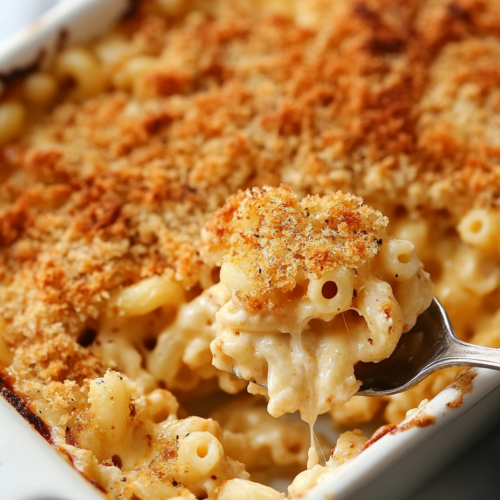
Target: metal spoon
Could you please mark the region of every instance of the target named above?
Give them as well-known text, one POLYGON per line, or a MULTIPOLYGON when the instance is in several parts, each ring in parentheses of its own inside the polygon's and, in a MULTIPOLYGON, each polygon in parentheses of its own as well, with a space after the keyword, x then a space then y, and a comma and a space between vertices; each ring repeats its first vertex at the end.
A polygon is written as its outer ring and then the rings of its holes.
POLYGON ((500 370, 500 349, 483 347, 463 342, 456 337, 445 310, 438 300, 434 298, 429 308, 418 317, 416 325, 408 332, 402 335, 396 348, 390 357, 378 363, 358 363, 355 367, 355 376, 363 383, 356 395, 373 396, 386 396, 402 392, 412 387, 432 373, 444 368, 461 366, 490 368, 500 370))
MULTIPOLYGON (((500 370, 500 349, 483 347, 463 342, 456 337, 446 312, 435 296, 429 308, 418 317, 416 325, 408 332, 402 335, 398 344, 390 357, 377 363, 372 362, 366 363, 360 362, 355 365, 355 377, 363 383, 356 395, 371 396, 386 396, 406 391, 431 374, 441 369, 460 366, 473 367, 482 367, 500 370)), ((237 377, 243 378, 235 367, 233 371, 237 377)), ((267 387, 265 383, 260 385, 267 387)))

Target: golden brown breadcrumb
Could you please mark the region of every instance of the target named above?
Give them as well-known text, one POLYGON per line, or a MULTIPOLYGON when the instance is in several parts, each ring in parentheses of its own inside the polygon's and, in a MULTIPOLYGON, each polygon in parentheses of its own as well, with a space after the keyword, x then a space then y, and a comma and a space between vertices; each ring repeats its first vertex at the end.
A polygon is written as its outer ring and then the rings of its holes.
POLYGON ((235 290, 236 295, 248 310, 269 307, 270 293, 275 291, 288 292, 295 288, 299 271, 309 278, 321 278, 326 272, 339 267, 357 269, 376 254, 381 243, 381 235, 389 220, 378 212, 362 204, 361 198, 339 192, 323 197, 317 195, 304 197, 300 202, 287 185, 276 188, 270 187, 256 188, 238 193, 229 198, 225 205, 215 213, 207 225, 202 252, 210 259, 214 256, 224 257, 224 262, 235 264, 245 277, 245 291, 235 290))

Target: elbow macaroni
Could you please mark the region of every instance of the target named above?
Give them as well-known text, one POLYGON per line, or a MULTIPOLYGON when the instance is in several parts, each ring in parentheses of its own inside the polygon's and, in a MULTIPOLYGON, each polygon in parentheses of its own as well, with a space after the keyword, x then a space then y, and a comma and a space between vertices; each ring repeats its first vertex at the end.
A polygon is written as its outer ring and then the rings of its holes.
POLYGON ((344 433, 340 436, 334 449, 330 457, 325 466, 316 465, 310 470, 305 471, 298 475, 290 486, 289 491, 291 498, 299 498, 315 486, 322 483, 337 474, 340 467, 345 463, 357 456, 360 452, 367 439, 360 430, 355 430, 344 433))
MULTIPOLYGON (((287 308, 287 316, 274 316, 268 313, 249 314, 232 298, 216 314, 220 332, 211 345, 215 366, 221 370, 238 373, 242 378, 267 387, 270 399, 268 410, 275 417, 299 410, 304 420, 313 424, 318 414, 326 413, 333 405, 347 402, 358 389, 359 385, 354 376, 354 365, 358 362, 379 361, 389 356, 396 345, 401 334, 413 326, 418 315, 427 308, 432 295, 432 288, 414 253, 412 243, 399 240, 388 240, 382 244, 382 250, 386 244, 390 251, 382 251, 370 263, 356 272, 357 276, 351 270, 343 269, 328 272, 320 279, 311 280, 287 308), (324 291, 328 284, 336 289, 331 298, 324 291)), ((238 270, 226 271, 225 267, 234 265, 224 262, 221 271, 221 285, 227 287, 230 296, 238 270)))
POLYGON ((75 85, 73 92, 74 98, 81 99, 91 97, 100 93, 105 89, 105 77, 103 73, 102 68, 95 57, 87 49, 76 47, 63 50, 57 57, 55 63, 55 73, 60 80, 71 80, 75 85))
POLYGON ((114 302, 120 316, 128 317, 133 316, 141 316, 153 311, 161 306, 178 306, 184 302, 184 289, 174 281, 161 278, 157 276, 152 277, 141 281, 136 284, 124 289, 115 297, 114 302))
POLYGON ((21 103, 14 101, 7 101, 2 103, 0 101, 0 145, 2 145, 17 138, 23 128, 25 119, 26 112, 25 108, 21 103))
POLYGON ((469 211, 460 221, 457 228, 461 238, 464 242, 479 249, 497 252, 500 240, 500 216, 496 210, 490 210, 477 208, 469 211))
POLYGON ((219 490, 215 496, 216 500, 232 500, 237 498, 239 500, 285 500, 284 494, 280 493, 273 489, 260 484, 241 479, 232 479, 224 484, 219 490))
POLYGON ((245 480, 249 478, 242 465, 227 457, 219 440, 221 433, 218 424, 211 420, 194 417, 178 420, 176 416, 177 406, 175 399, 166 391, 154 391, 148 396, 139 396, 133 383, 118 372, 108 370, 103 378, 90 382, 88 409, 77 412, 67 427, 64 448, 78 457, 77 467, 85 473, 95 469, 91 476, 99 478, 99 485, 126 498, 143 493, 144 484, 162 498, 173 498, 179 495, 190 498, 211 496, 227 479, 240 478, 245 480), (163 419, 151 418, 151 406, 163 406, 161 413, 163 419))
POLYGON ((37 72, 27 77, 24 83, 24 95, 27 101, 32 104, 42 106, 46 106, 52 102, 55 99, 57 91, 57 83, 54 77, 48 73, 37 72))

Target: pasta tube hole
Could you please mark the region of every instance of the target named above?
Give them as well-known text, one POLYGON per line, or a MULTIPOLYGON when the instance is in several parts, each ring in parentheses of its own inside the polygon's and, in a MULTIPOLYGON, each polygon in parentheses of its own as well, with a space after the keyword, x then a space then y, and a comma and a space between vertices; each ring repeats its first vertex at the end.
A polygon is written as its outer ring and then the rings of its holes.
POLYGON ((148 351, 153 351, 155 348, 157 343, 157 339, 154 337, 146 337, 143 341, 144 348, 148 351))
POLYGON ((115 454, 115 455, 112 456, 111 460, 114 466, 120 469, 122 468, 122 461, 120 457, 120 456, 115 454))
POLYGON ((302 451, 303 448, 302 447, 301 443, 295 442, 287 446, 289 452, 294 455, 299 455, 302 451))
POLYGON ((201 458, 205 458, 208 454, 208 445, 205 443, 201 443, 197 448, 197 455, 201 458))
POLYGON ((307 294, 314 306, 316 316, 338 314, 351 306, 353 293, 353 274, 351 270, 344 269, 326 272, 322 279, 314 279, 309 282, 307 294))
POLYGON ((401 263, 406 264, 410 262, 411 260, 411 255, 407 253, 403 253, 398 255, 398 261, 401 263))
POLYGON ((97 331, 91 328, 86 327, 83 331, 77 338, 77 342, 80 346, 84 347, 88 347, 93 344, 97 336, 97 331))
POLYGON ((211 276, 213 284, 216 284, 220 282, 220 267, 214 267, 211 271, 211 276))
POLYGON ((322 290, 322 294, 325 299, 329 300, 333 298, 337 295, 338 291, 338 289, 337 284, 333 281, 328 281, 323 284, 322 290))
POLYGON ((159 412, 155 413, 152 417, 153 423, 158 424, 165 421, 169 417, 171 413, 170 413, 168 408, 162 408, 159 412))
MULTIPOLYGON (((210 474, 219 463, 224 455, 224 451, 221 444, 213 435, 208 432, 202 431, 195 431, 188 434, 179 444, 178 456, 180 461, 184 464, 185 471, 192 477, 196 477, 201 478, 205 475, 210 474)), ((197 498, 201 498, 197 494, 197 498)))
POLYGON ((480 233, 483 227, 483 224, 481 220, 477 219, 474 219, 470 221, 469 226, 469 231, 474 234, 476 234, 480 233))

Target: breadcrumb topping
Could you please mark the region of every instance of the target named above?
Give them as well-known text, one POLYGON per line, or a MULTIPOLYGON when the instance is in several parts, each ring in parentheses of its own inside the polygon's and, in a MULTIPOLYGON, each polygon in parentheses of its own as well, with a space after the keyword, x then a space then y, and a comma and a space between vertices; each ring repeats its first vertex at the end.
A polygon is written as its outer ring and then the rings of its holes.
POLYGON ((364 205, 361 198, 340 192, 322 197, 315 195, 306 197, 300 201, 288 186, 282 185, 277 188, 269 187, 255 188, 233 195, 220 210, 216 211, 207 225, 202 253, 211 257, 224 256, 224 262, 235 264, 245 276, 245 291, 235 290, 237 297, 250 309, 258 309, 268 302, 269 296, 275 289, 287 293, 295 288, 299 271, 309 278, 321 278, 326 272, 339 267, 357 269, 376 254, 381 243, 381 235, 388 223, 388 218, 371 208, 364 205))

